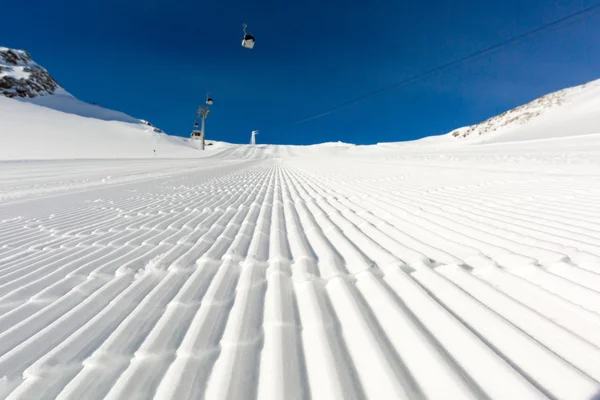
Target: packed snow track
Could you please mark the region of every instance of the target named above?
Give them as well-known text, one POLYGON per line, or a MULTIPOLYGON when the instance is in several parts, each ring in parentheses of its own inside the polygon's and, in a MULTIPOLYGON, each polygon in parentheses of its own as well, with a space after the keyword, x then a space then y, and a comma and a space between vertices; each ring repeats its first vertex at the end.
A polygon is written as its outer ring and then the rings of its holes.
POLYGON ((598 155, 585 146, 564 161, 564 146, 545 147, 547 153, 491 145, 444 154, 431 150, 408 153, 394 148, 356 149, 238 146, 199 160, 105 160, 0 162, 0 399, 271 399, 592 399, 600 393, 600 182, 598 155))

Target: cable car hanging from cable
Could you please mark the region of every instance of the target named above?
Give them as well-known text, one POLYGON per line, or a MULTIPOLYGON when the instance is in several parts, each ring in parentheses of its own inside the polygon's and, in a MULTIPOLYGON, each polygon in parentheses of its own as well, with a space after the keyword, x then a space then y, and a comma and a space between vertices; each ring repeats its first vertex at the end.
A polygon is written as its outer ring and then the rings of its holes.
POLYGON ((213 100, 209 95, 209 93, 207 93, 206 104, 209 105, 213 105, 214 101, 213 100))
POLYGON ((242 46, 246 48, 251 49, 254 47, 255 41, 254 36, 246 32, 247 24, 244 24, 243 27, 244 33, 244 37, 242 42, 242 46))

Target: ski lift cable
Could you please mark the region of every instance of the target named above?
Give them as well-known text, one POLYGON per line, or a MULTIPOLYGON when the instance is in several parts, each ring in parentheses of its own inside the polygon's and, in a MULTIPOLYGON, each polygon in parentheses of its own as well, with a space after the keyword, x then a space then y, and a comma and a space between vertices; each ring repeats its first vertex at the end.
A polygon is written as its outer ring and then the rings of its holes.
POLYGON ((503 51, 511 45, 521 41, 538 37, 542 34, 550 32, 552 29, 557 30, 584 20, 597 14, 591 12, 600 10, 600 3, 585 8, 518 35, 454 60, 438 66, 385 87, 370 92, 340 104, 327 110, 311 116, 278 125, 270 128, 269 130, 274 130, 311 121, 331 114, 359 103, 364 100, 392 90, 399 87, 413 83, 426 77, 450 68, 480 59, 480 58, 503 51), (570 24, 562 25, 569 20, 570 24), (583 17, 575 21, 571 21, 579 17, 583 17))

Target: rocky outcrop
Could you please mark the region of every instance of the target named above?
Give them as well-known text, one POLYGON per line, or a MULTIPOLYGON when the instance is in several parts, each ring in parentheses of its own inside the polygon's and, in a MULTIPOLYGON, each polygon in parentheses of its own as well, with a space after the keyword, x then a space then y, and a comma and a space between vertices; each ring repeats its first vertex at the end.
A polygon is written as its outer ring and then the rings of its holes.
POLYGON ((153 132, 158 133, 165 133, 162 130, 156 127, 148 121, 144 120, 140 120, 141 123, 148 126, 153 128, 153 132))
POLYGON ((0 47, 0 94, 9 97, 33 98, 38 96, 54 94, 56 90, 61 87, 58 84, 46 70, 33 61, 28 53, 22 50, 17 50, 0 47))

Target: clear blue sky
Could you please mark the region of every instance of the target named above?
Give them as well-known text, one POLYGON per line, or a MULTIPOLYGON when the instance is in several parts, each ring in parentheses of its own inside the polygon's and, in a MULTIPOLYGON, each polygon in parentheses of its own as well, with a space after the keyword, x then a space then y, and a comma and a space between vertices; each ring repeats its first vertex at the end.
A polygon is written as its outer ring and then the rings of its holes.
POLYGON ((497 0, 423 1, 383 0, 227 1, 177 0, 32 0, 8 2, 1 7, 0 45, 28 50, 64 87, 78 98, 149 120, 171 134, 189 136, 198 103, 203 102, 206 90, 216 99, 207 127, 209 138, 247 144, 252 129, 260 129, 259 143, 304 144, 337 140, 359 144, 412 139, 446 132, 463 125, 473 124, 546 93, 600 77, 600 15, 509 49, 509 50, 376 97, 327 117, 277 130, 267 128, 315 114, 359 95, 388 85, 543 24, 596 2, 584 0, 497 0), (240 47, 242 23, 246 22, 257 40, 254 51, 240 47))

